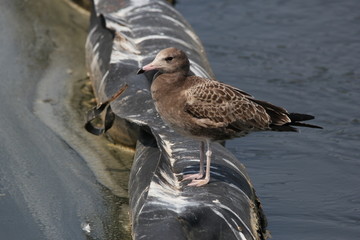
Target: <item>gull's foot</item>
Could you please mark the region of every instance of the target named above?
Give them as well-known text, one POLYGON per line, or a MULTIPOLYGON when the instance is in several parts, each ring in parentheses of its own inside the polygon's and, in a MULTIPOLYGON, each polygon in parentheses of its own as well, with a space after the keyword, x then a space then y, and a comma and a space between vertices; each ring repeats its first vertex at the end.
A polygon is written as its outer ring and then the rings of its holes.
POLYGON ((209 179, 204 178, 206 179, 201 179, 197 180, 193 179, 195 180, 191 180, 193 181, 186 186, 194 186, 199 187, 205 185, 209 182, 209 179))
POLYGON ((189 180, 199 179, 203 178, 204 174, 200 173, 196 173, 198 174, 190 174, 184 175, 182 181, 189 180))

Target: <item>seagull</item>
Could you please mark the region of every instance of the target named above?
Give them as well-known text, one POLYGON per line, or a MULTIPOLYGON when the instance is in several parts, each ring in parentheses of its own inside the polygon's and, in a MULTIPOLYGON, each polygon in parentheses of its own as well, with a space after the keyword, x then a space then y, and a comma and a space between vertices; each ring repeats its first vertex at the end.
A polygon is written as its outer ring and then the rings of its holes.
POLYGON ((215 141, 220 141, 243 136, 254 131, 298 131, 294 126, 317 128, 321 127, 304 123, 302 121, 314 119, 314 116, 296 113, 289 113, 284 108, 276 106, 270 103, 256 99, 251 95, 239 89, 224 83, 219 82, 213 79, 209 79, 190 75, 190 63, 187 56, 184 51, 173 47, 161 50, 152 62, 139 69, 138 74, 153 70, 158 70, 151 85, 151 94, 157 111, 166 124, 182 135, 200 141, 200 169, 198 173, 194 174, 184 175, 183 180, 192 180, 187 186, 203 186, 210 182, 211 148, 211 143, 215 141), (204 171, 204 165, 206 155, 206 171, 204 171), (207 148, 205 153, 205 143, 207 148))

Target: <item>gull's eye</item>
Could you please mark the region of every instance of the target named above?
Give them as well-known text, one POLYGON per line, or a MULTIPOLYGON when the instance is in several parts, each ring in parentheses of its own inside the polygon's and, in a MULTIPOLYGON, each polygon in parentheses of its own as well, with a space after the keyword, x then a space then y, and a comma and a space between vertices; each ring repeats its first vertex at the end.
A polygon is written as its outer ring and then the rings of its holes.
POLYGON ((173 60, 173 57, 167 57, 166 56, 165 61, 169 63, 170 62, 173 60))

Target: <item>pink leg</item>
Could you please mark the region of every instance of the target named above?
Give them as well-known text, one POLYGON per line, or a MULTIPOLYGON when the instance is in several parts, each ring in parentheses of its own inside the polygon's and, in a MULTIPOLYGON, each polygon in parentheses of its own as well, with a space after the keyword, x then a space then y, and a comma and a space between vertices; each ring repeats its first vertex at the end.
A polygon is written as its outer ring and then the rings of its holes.
POLYGON ((210 173, 211 157, 212 153, 211 148, 211 144, 210 140, 207 139, 206 141, 207 145, 206 160, 206 171, 205 178, 203 179, 196 179, 192 180, 192 182, 187 185, 189 186, 197 186, 197 187, 205 185, 210 181, 210 173))
POLYGON ((183 181, 187 180, 200 179, 204 176, 204 154, 205 150, 204 147, 204 143, 202 140, 200 143, 200 168, 199 173, 194 174, 190 174, 184 175, 183 179, 181 180, 183 181))

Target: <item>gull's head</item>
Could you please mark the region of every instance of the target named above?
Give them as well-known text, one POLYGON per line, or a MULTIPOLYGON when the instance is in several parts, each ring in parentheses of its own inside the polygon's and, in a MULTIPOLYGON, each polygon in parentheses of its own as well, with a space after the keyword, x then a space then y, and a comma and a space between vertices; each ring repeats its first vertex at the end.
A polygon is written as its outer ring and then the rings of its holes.
POLYGON ((181 50, 171 47, 173 48, 167 48, 160 51, 152 62, 144 66, 140 69, 139 68, 138 74, 139 74, 152 70, 157 70, 163 73, 171 73, 182 72, 186 75, 188 74, 190 65, 189 62, 187 55, 181 50))

